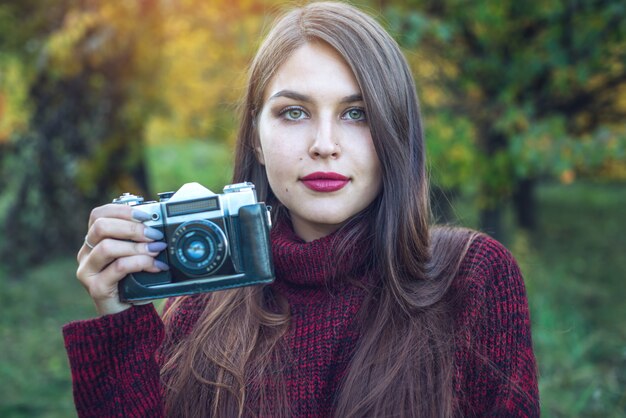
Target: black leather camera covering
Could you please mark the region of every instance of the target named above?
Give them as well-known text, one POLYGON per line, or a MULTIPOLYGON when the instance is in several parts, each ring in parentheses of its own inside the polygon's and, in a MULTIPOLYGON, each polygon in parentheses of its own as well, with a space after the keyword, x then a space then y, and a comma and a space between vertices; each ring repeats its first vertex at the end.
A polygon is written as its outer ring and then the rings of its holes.
POLYGON ((251 285, 271 283, 274 279, 274 273, 269 236, 269 229, 266 206, 262 203, 241 206, 237 217, 238 227, 238 236, 236 240, 240 249, 241 261, 243 261, 243 272, 225 276, 209 276, 205 278, 157 284, 152 284, 137 280, 132 273, 120 281, 118 288, 121 302, 138 302, 169 297, 209 292, 251 285))

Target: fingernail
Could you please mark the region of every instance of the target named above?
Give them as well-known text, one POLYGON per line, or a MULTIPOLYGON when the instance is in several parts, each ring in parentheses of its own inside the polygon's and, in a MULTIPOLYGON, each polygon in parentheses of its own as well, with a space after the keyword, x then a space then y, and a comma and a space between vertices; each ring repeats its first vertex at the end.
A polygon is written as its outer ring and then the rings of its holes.
POLYGON ((167 244, 161 241, 162 242, 153 242, 148 244, 147 247, 149 252, 160 252, 164 250, 167 246, 167 244))
POLYGON ((142 222, 149 220, 152 216, 147 213, 133 208, 132 213, 132 218, 135 220, 142 222))
POLYGON ((147 238, 155 240, 160 240, 164 238, 164 236, 162 232, 156 229, 148 227, 146 227, 144 231, 144 234, 147 238))
POLYGON ((161 261, 159 260, 154 260, 154 266, 162 271, 167 271, 169 270, 169 266, 161 261))

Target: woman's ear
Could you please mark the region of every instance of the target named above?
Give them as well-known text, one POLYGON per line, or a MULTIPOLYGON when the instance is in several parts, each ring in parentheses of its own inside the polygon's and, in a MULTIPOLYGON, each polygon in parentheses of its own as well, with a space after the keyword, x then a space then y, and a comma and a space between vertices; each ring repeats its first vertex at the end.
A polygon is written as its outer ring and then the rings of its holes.
POLYGON ((265 163, 264 156, 262 148, 258 142, 256 148, 255 146, 255 151, 256 157, 258 161, 261 165, 265 165, 265 163))
POLYGON ((251 113, 252 126, 254 130, 254 134, 256 138, 255 143, 255 152, 257 160, 261 165, 265 165, 265 162, 262 148, 260 142, 258 127, 257 115, 256 111, 252 110, 251 113))

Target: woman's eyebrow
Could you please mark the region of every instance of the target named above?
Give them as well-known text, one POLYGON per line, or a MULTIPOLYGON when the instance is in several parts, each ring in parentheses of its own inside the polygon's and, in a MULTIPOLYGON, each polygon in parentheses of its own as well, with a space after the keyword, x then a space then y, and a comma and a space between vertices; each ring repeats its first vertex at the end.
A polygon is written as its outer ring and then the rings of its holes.
POLYGON ((363 100, 362 94, 358 93, 357 93, 345 97, 340 100, 340 103, 348 103, 364 101, 363 100))
MULTIPOLYGON (((271 96, 268 100, 270 100, 281 97, 285 97, 291 99, 308 103, 312 103, 313 99, 309 96, 290 90, 281 90, 271 96)), ((351 95, 346 96, 340 99, 340 103, 351 103, 356 102, 363 101, 363 97, 360 93, 356 93, 351 95)))
POLYGON ((301 94, 291 90, 282 90, 272 95, 269 99, 270 100, 281 97, 284 97, 299 101, 311 103, 313 101, 309 96, 301 94))

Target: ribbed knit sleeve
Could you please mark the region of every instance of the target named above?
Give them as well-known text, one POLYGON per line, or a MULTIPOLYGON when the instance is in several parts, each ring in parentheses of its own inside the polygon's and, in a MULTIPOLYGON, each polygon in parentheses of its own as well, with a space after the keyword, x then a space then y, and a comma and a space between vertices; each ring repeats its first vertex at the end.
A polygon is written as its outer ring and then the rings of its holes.
POLYGON ((471 247, 461 267, 458 279, 464 290, 463 309, 457 318, 460 330, 460 340, 456 356, 457 368, 457 391, 462 399, 463 416, 470 417, 538 417, 539 413, 536 362, 532 347, 529 312, 524 284, 518 265, 508 250, 491 238, 481 237, 471 247))
POLYGON ((162 398, 158 365, 155 359, 155 352, 162 342, 164 335, 163 324, 152 304, 139 306, 135 306, 120 313, 89 320, 73 322, 64 326, 63 332, 72 374, 75 405, 79 417, 163 417, 162 398))

